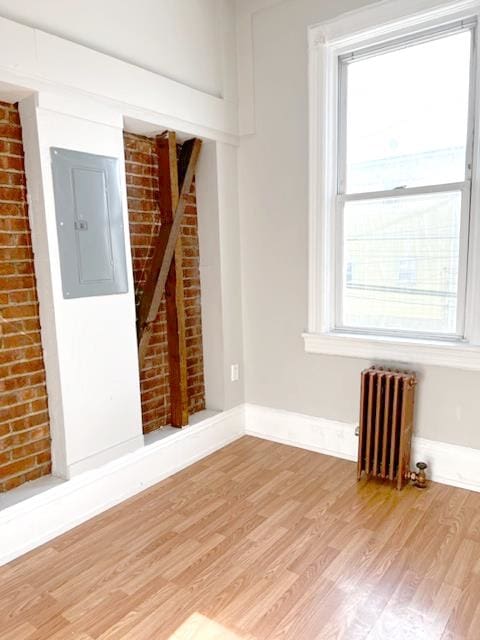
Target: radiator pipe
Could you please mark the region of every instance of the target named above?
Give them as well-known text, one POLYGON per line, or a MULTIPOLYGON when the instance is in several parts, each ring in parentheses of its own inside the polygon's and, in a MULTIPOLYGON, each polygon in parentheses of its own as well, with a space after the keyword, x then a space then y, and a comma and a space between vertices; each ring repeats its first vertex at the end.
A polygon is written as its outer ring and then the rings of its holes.
POLYGON ((413 482, 416 487, 422 489, 426 488, 427 485, 426 470, 429 466, 424 462, 416 462, 416 466, 419 471, 411 471, 408 475, 408 479, 413 482))

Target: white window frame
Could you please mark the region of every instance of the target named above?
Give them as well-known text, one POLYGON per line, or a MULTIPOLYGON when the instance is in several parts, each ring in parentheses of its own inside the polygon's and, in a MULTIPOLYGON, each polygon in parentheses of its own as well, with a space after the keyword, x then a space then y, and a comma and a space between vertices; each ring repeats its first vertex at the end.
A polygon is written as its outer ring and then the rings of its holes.
MULTIPOLYGON (((471 177, 467 175, 466 181, 471 180, 471 210, 468 247, 469 258, 466 291, 464 338, 448 340, 431 336, 411 337, 335 330, 335 288, 336 284, 335 271, 338 267, 338 252, 336 248, 335 217, 337 194, 339 91, 339 58, 357 49, 374 46, 424 31, 435 30, 455 22, 476 20, 480 25, 480 0, 459 0, 447 3, 436 0, 388 0, 347 14, 330 22, 309 27, 309 245, 308 330, 303 334, 306 352, 366 358, 373 361, 383 360, 480 370, 480 181, 479 170, 480 146, 478 134, 467 142, 473 146, 473 163, 471 177)), ((479 46, 474 46, 472 65, 475 73, 471 98, 477 109, 472 115, 474 132, 480 132, 480 105, 475 99, 476 87, 480 87, 480 65, 479 46)))
POLYGON ((461 193, 460 253, 458 266, 456 334, 446 335, 424 332, 385 330, 375 330, 358 327, 356 332, 366 334, 379 334, 404 337, 414 337, 426 340, 444 340, 457 341, 462 340, 469 329, 466 325, 467 288, 467 260, 469 249, 469 231, 471 187, 473 160, 475 90, 474 75, 476 67, 474 57, 476 48, 477 28, 476 20, 461 19, 438 27, 395 39, 390 42, 382 42, 376 46, 363 48, 359 51, 353 51, 346 56, 350 61, 344 61, 345 56, 338 56, 338 131, 337 176, 335 246, 335 263, 334 267, 335 279, 334 321, 333 326, 335 330, 356 333, 350 328, 342 325, 343 291, 343 231, 344 207, 347 202, 443 193, 461 193), (346 173, 347 169, 346 146, 346 90, 347 67, 349 63, 376 52, 380 54, 387 50, 395 50, 410 42, 414 44, 430 41, 467 30, 472 33, 469 96, 470 101, 468 114, 465 162, 465 179, 461 182, 409 187, 398 187, 382 191, 351 193, 346 193, 346 173))

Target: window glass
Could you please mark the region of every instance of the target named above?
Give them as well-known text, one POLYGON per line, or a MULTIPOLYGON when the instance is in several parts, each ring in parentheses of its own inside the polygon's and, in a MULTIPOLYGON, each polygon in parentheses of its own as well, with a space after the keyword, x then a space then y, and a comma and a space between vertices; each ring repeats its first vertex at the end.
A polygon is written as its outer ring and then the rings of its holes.
POLYGON ((346 114, 346 193, 356 193, 381 191, 397 188, 460 182, 465 179, 465 168, 468 120, 471 31, 466 30, 429 41, 403 47, 345 63, 345 77, 344 95, 346 114))
POLYGON ((461 191, 405 197, 350 201, 345 203, 343 219, 344 241, 343 251, 342 324, 346 327, 387 331, 421 332, 447 334, 457 334, 457 316, 461 207, 461 191))

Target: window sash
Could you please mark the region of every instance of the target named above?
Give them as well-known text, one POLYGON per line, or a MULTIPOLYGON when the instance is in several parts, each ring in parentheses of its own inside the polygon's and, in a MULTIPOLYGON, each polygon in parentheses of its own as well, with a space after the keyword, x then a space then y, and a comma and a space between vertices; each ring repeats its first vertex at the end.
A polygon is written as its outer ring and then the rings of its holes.
POLYGON ((416 33, 409 33, 399 38, 395 38, 389 41, 364 47, 339 56, 339 62, 346 64, 392 51, 398 50, 406 47, 431 41, 468 30, 474 31, 477 24, 477 19, 472 17, 450 23, 421 31, 416 33))
POLYGON ((414 195, 424 195, 447 192, 470 190, 471 181, 469 179, 461 182, 448 183, 433 185, 413 187, 398 187, 393 189, 387 190, 369 192, 351 193, 348 194, 344 193, 337 195, 337 202, 341 202, 365 200, 384 199, 390 197, 398 197, 414 195))
POLYGON ((337 146, 337 194, 346 194, 347 154, 347 77, 349 64, 363 58, 396 50, 449 36, 468 29, 471 33, 470 74, 469 108, 467 137, 466 142, 465 179, 470 180, 472 176, 475 106, 476 101, 475 88, 476 52, 478 24, 476 19, 462 21, 428 30, 419 34, 409 34, 391 41, 342 55, 338 57, 338 81, 337 146))
POLYGON ((357 333, 416 337, 426 339, 463 341, 465 337, 465 315, 466 303, 470 213, 470 200, 471 184, 469 180, 462 183, 456 183, 452 185, 441 185, 433 187, 422 187, 407 189, 396 189, 385 192, 377 192, 370 194, 353 194, 337 196, 335 223, 335 236, 336 240, 334 249, 335 279, 335 312, 334 325, 335 331, 350 333, 357 333), (345 203, 351 201, 384 199, 392 198, 397 200, 416 195, 426 195, 440 193, 456 193, 461 193, 461 207, 457 288, 456 332, 452 333, 428 332, 401 330, 389 330, 366 327, 348 326, 343 324, 343 291, 344 237, 343 228, 345 203))
POLYGON ((465 341, 467 337, 466 317, 467 313, 468 269, 469 250, 470 206, 472 184, 475 105, 475 81, 477 34, 477 20, 465 20, 449 25, 444 25, 419 34, 410 34, 396 40, 338 56, 337 169, 337 193, 335 201, 335 216, 333 230, 335 240, 333 248, 333 307, 332 328, 339 333, 419 338, 425 340, 465 341), (362 57, 380 54, 384 52, 447 36, 468 29, 472 32, 471 43, 469 109, 465 165, 465 181, 461 182, 411 187, 398 187, 390 190, 358 193, 345 193, 346 185, 346 162, 347 134, 346 130, 347 104, 347 74, 348 64, 362 57), (456 333, 450 334, 351 327, 343 325, 343 247, 344 243, 343 224, 344 203, 351 201, 395 198, 461 191, 461 212, 458 271, 456 333))

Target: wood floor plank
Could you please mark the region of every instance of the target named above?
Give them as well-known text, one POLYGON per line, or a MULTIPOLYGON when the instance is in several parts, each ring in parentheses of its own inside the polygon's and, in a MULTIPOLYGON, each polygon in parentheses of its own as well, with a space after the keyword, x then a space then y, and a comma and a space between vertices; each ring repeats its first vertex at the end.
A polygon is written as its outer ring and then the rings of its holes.
POLYGON ((245 437, 38 549, 0 569, 0 640, 301 640, 480 640, 480 494, 432 483, 425 492, 409 486, 399 493, 386 483, 357 481, 354 463, 250 437, 245 437))

